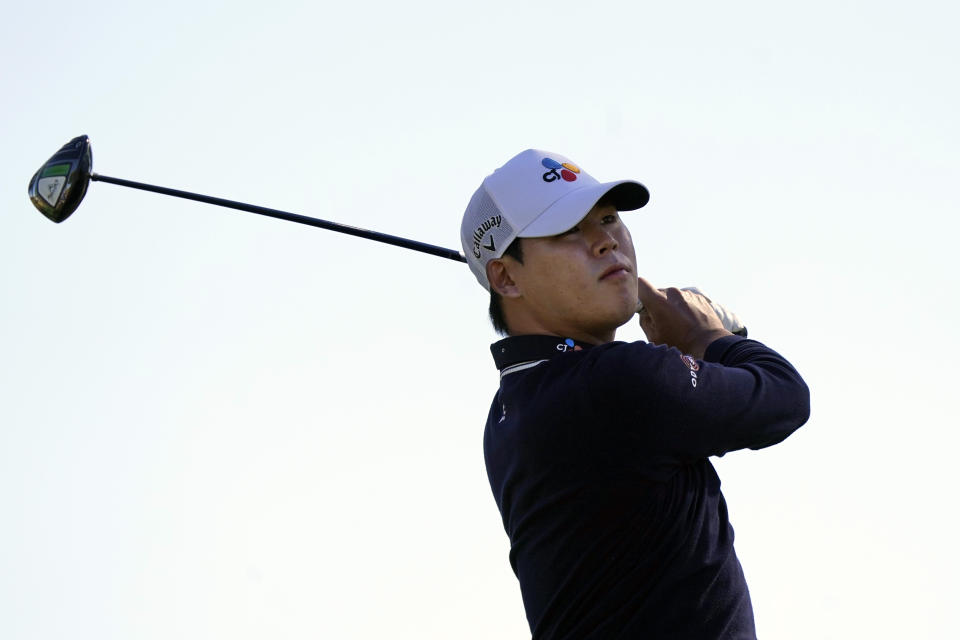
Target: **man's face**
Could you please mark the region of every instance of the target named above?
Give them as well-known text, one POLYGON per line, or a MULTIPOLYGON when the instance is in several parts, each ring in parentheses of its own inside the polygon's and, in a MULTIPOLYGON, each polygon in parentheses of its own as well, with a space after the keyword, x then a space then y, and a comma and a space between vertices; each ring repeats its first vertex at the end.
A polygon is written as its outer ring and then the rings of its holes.
POLYGON ((613 205, 593 208, 577 226, 558 236, 542 238, 524 238, 522 242, 523 264, 512 261, 510 272, 520 295, 516 299, 525 315, 535 324, 534 329, 598 344, 614 339, 616 329, 629 320, 635 311, 638 298, 636 258, 631 236, 613 205))

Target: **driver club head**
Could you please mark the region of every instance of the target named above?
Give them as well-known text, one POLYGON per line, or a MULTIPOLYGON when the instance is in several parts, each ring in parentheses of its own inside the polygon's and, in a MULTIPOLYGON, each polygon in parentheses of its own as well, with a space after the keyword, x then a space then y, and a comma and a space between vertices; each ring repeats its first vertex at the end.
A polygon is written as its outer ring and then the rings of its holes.
POLYGON ((71 140, 45 162, 29 182, 29 196, 35 207, 49 219, 57 223, 62 222, 74 212, 84 197, 89 183, 92 167, 92 153, 88 136, 82 135, 71 140))

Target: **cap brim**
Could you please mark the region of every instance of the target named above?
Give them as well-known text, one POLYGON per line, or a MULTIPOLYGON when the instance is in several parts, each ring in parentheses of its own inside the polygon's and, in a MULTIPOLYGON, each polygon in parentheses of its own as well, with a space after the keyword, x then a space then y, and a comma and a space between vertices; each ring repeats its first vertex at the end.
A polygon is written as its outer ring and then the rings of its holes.
POLYGON ((547 237, 562 233, 570 229, 586 216, 599 200, 608 195, 613 205, 620 211, 629 211, 641 208, 649 201, 649 193, 645 186, 635 181, 624 180, 593 185, 569 193, 552 204, 527 226, 519 231, 516 237, 547 237))

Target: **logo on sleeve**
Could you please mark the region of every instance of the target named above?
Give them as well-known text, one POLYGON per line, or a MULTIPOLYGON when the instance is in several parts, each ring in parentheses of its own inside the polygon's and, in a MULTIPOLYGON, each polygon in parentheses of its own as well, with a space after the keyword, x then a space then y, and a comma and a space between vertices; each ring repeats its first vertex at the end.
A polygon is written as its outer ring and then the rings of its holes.
POLYGON ((541 176, 545 182, 553 182, 561 179, 567 182, 574 182, 581 171, 579 167, 570 162, 560 163, 548 157, 542 159, 541 164, 549 170, 541 176))
POLYGON ((698 380, 697 372, 700 368, 696 360, 691 356, 683 354, 685 355, 681 355, 681 359, 685 366, 690 370, 691 380, 691 385, 696 388, 698 380))

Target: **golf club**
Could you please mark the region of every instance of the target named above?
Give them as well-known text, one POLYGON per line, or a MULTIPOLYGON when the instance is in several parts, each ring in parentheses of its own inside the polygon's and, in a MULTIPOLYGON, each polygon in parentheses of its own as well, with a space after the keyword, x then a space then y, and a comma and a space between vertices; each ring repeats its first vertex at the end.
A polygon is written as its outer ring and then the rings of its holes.
MULTIPOLYGON (((99 181, 248 212, 330 230, 401 247, 465 263, 465 257, 458 251, 384 233, 372 231, 275 209, 179 190, 96 174, 92 172, 92 152, 88 136, 82 135, 73 139, 47 160, 30 180, 28 192, 33 205, 49 219, 57 223, 63 222, 76 210, 84 197, 90 181, 99 181)), ((738 318, 717 303, 710 302, 728 330, 743 336, 747 336, 747 331, 738 318)), ((642 310, 642 304, 638 303, 637 314, 642 310)))
POLYGON ((49 219, 57 223, 63 222, 75 211, 83 199, 90 181, 98 181, 248 212, 330 230, 438 256, 465 263, 464 255, 455 250, 400 237, 261 206, 97 174, 92 172, 92 152, 88 136, 82 135, 71 140, 45 162, 30 180, 29 187, 30 198, 35 207, 49 219))

